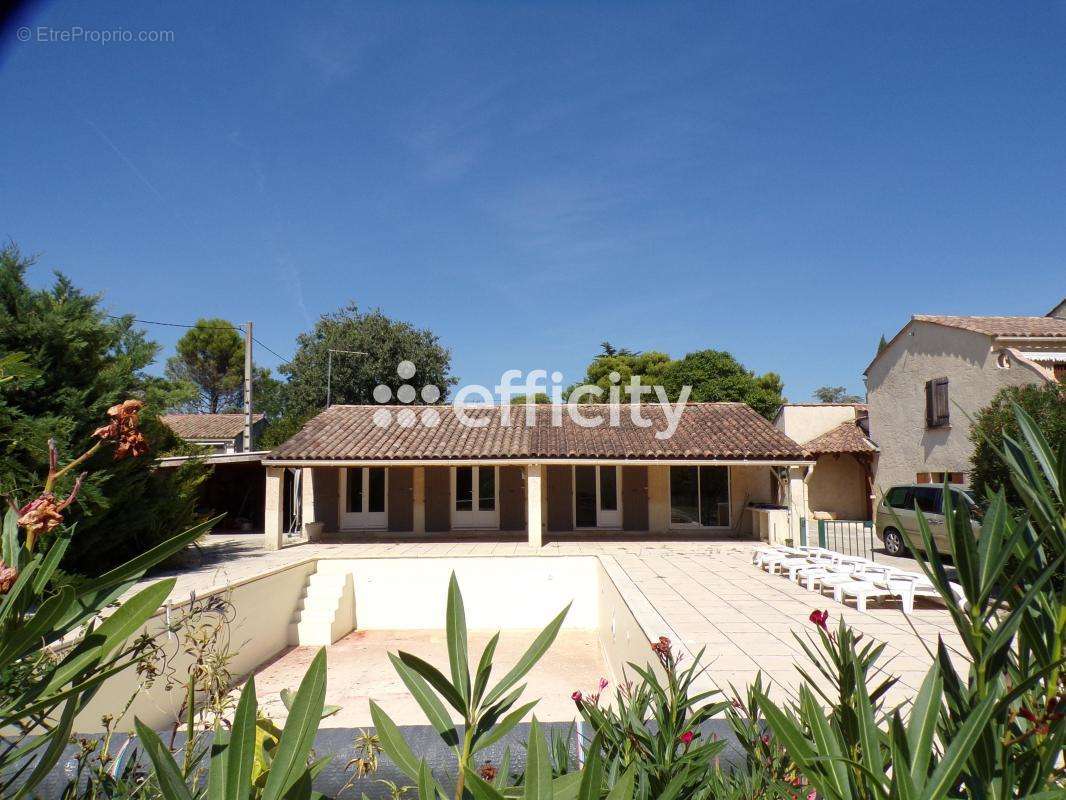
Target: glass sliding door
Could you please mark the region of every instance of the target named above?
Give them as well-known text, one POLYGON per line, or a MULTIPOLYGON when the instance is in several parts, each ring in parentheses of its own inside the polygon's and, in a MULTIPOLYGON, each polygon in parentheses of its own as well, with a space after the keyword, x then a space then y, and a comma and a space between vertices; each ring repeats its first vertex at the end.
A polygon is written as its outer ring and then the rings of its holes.
POLYGON ((575 528, 621 528, 621 508, 619 494, 618 466, 598 466, 580 465, 574 467, 574 512, 575 528))
POLYGON ((340 525, 341 529, 381 529, 387 527, 387 467, 352 467, 341 470, 340 493, 342 500, 340 525))
POLYGON ((704 527, 709 528, 730 527, 730 506, 728 466, 704 466, 700 467, 672 466, 670 470, 671 527, 704 527))
POLYGON ((582 528, 597 527, 596 466, 574 466, 575 527, 582 528))

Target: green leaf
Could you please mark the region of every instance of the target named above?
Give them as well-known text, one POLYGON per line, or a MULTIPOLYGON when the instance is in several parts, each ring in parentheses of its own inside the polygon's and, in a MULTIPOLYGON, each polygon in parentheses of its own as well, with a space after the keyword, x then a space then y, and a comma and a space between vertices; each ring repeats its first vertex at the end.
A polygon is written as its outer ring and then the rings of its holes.
POLYGON ((18 552, 20 548, 17 523, 18 515, 14 509, 9 508, 6 512, 4 517, 2 543, 2 559, 5 565, 18 567, 18 552))
POLYGON ((581 772, 581 781, 578 791, 577 800, 600 800, 603 781, 604 763, 602 750, 603 746, 602 734, 597 732, 587 750, 587 756, 581 772))
POLYGON ((523 796, 523 800, 553 800, 552 769, 546 743, 535 715, 530 726, 523 796))
POLYGON ((569 772, 554 778, 552 781, 553 800, 577 800, 582 774, 581 772, 569 772))
POLYGON ((313 745, 324 705, 326 684, 326 653, 323 647, 315 657, 303 679, 294 700, 269 771, 263 793, 263 800, 281 800, 307 769, 307 756, 313 745))
POLYGON ((20 627, 11 632, 0 645, 0 664, 5 666, 29 651, 36 651, 40 649, 42 641, 66 612, 69 604, 73 602, 74 592, 70 586, 64 586, 60 591, 43 602, 35 614, 20 627))
POLYGON ((139 579, 145 572, 168 558, 209 531, 224 518, 222 514, 171 538, 137 557, 93 580, 94 587, 107 588, 131 580, 139 579))
POLYGON ((471 692, 468 658, 468 640, 464 604, 455 574, 452 571, 448 589, 446 615, 446 636, 452 682, 469 709, 471 692))
POLYGON ((226 800, 230 798, 238 798, 242 800, 249 796, 255 754, 257 703, 255 682, 253 676, 248 679, 242 690, 233 719, 232 729, 224 759, 226 800))
POLYGON ((930 760, 932 756, 933 742, 940 711, 943 689, 943 683, 938 665, 934 662, 922 683, 911 710, 906 731, 907 749, 911 755, 910 775, 915 785, 921 785, 925 781, 930 760))
POLYGON ((490 724, 490 729, 485 733, 475 736, 471 752, 475 753, 494 744, 506 735, 537 705, 538 701, 532 701, 511 712, 496 724, 490 724))
POLYGON ((83 670, 94 662, 99 663, 137 631, 157 610, 173 589, 177 579, 168 578, 150 585, 130 598, 109 616, 70 653, 53 673, 45 692, 57 689, 72 680, 83 670))
POLYGON ((29 795, 47 776, 59 761, 69 741, 75 717, 80 705, 72 699, 65 704, 63 712, 58 722, 44 737, 49 739, 47 747, 38 759, 31 774, 26 778, 13 800, 18 800, 29 795))
POLYGON ((501 634, 497 632, 489 641, 482 653, 476 672, 471 705, 476 707, 484 694, 492 669, 492 660, 501 634))
POLYGON ((489 693, 483 702, 487 705, 493 703, 526 675, 545 653, 554 641, 571 606, 569 603, 537 637, 513 668, 504 677, 489 693))
POLYGON ((437 800, 437 795, 434 780, 427 763, 423 758, 419 765, 418 788, 419 796, 420 800, 437 800))
POLYGON ((58 567, 72 539, 72 529, 63 527, 42 561, 41 567, 34 579, 33 586, 34 593, 39 595, 46 590, 48 582, 58 567))
POLYGON ((390 653, 389 658, 398 674, 412 696, 422 709, 430 723, 445 742, 451 746, 458 744, 458 737, 455 726, 443 704, 424 679, 412 669, 408 667, 396 656, 390 653))
POLYGON ((372 699, 369 704, 373 722, 383 750, 398 768, 411 779, 418 780, 419 762, 402 736, 397 726, 372 699))
POLYGON ((974 748, 981 737, 995 707, 997 698, 996 693, 991 693, 974 709, 964 723, 959 727, 925 787, 922 794, 923 800, 935 800, 946 795, 956 784, 958 776, 965 766, 974 748))
POLYGON ((180 770, 171 753, 166 747, 155 732, 143 724, 140 720, 135 718, 135 729, 144 750, 152 762, 154 775, 165 800, 192 800, 193 796, 186 785, 180 770))
POLYGON ((397 654, 403 663, 418 673, 430 683, 452 707, 465 717, 467 713, 467 707, 462 697, 456 689, 437 668, 413 654, 401 651, 397 654))
MULTIPOLYGON (((229 743, 229 732, 223 729, 217 721, 214 727, 210 753, 207 787, 207 800, 227 800, 226 787, 226 768, 225 764, 229 743)), ((229 797, 238 798, 242 796, 234 794, 229 797)))
POLYGON ((634 764, 627 769, 608 794, 606 800, 631 800, 633 796, 635 780, 636 765, 634 764))

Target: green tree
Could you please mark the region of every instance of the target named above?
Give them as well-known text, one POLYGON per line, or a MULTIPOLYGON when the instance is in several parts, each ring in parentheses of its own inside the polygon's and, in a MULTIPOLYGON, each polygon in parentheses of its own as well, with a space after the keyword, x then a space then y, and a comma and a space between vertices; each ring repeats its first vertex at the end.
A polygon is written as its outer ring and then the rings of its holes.
POLYGON ((176 346, 176 355, 167 360, 165 376, 174 381, 186 381, 198 389, 196 399, 184 409, 190 412, 213 413, 237 409, 242 402, 244 367, 244 341, 237 328, 225 319, 201 319, 180 338, 176 346))
POLYGON ((444 402, 450 389, 458 380, 449 374, 451 352, 441 344, 438 337, 427 329, 419 329, 408 323, 391 319, 376 309, 362 313, 354 302, 336 312, 321 316, 311 331, 301 334, 297 340, 297 350, 291 362, 282 366, 279 371, 288 378, 283 394, 284 412, 263 438, 263 446, 273 446, 295 433, 306 420, 324 409, 326 403, 328 350, 350 351, 367 354, 334 353, 332 361, 331 404, 373 404, 377 402, 373 392, 377 385, 388 386, 394 403, 397 391, 404 383, 412 386, 418 391, 414 403, 424 403, 423 387, 435 386, 439 395, 437 402, 444 402), (409 361, 415 365, 415 374, 409 378, 400 377, 397 370, 402 361, 409 361))
MULTIPOLYGON (((36 290, 26 284, 26 272, 34 262, 11 243, 0 250, 0 358, 11 353, 24 353, 33 374, 0 385, 0 492, 21 505, 40 489, 39 476, 47 472, 48 439, 54 437, 61 462, 85 450, 93 431, 108 408, 132 396, 146 401, 141 424, 151 449, 147 457, 114 461, 109 454, 97 454, 85 465, 91 472, 68 515, 78 532, 66 554, 64 569, 91 574, 139 554, 195 522, 195 490, 205 471, 195 463, 177 469, 153 470, 151 454, 176 446, 176 437, 158 421, 159 410, 180 401, 184 389, 162 379, 149 377, 142 370, 154 361, 159 347, 134 327, 133 317, 110 319, 101 307, 99 295, 85 294, 59 273, 50 289, 36 290)), ((64 496, 71 488, 74 476, 68 474, 58 488, 64 496)))
POLYGON ((856 403, 863 402, 863 398, 857 395, 849 394, 845 386, 822 386, 814 391, 813 396, 818 402, 825 403, 856 403))
POLYGON ((1016 403, 1033 419, 1048 442, 1057 443, 1066 441, 1066 388, 1062 384, 1050 383, 1004 388, 997 393, 989 405, 977 411, 969 434, 975 450, 972 459, 971 485, 979 502, 987 505, 989 493, 1004 489, 1011 504, 1020 505, 1022 501, 1010 480, 1010 471, 999 455, 1003 448, 1005 436, 1019 441, 1022 435, 1011 404, 1016 403))
POLYGON ((771 372, 759 375, 747 369, 728 352, 709 349, 689 353, 681 359, 670 363, 663 377, 663 383, 671 399, 678 399, 682 386, 687 385, 692 386, 690 402, 743 402, 749 404, 757 413, 771 420, 785 401, 783 397, 783 382, 778 374, 771 372))

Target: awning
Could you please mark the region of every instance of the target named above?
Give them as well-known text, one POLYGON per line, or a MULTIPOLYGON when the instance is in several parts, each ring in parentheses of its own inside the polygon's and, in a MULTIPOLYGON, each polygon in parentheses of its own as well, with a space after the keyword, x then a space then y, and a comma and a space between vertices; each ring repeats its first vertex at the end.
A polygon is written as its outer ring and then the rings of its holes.
POLYGON ((1025 351, 1019 350, 1020 355, 1029 360, 1042 363, 1047 363, 1066 362, 1066 351, 1025 351))

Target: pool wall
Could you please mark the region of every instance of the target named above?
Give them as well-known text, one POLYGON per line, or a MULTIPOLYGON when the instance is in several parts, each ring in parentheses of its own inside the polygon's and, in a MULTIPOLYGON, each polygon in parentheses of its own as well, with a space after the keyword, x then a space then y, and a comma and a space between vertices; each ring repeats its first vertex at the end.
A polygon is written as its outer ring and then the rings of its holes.
MULTIPOLYGON (((573 601, 563 627, 595 631, 613 684, 622 681, 626 662, 654 663, 648 641, 673 632, 612 557, 559 556, 555 557, 472 557, 345 559, 311 559, 199 595, 200 601, 215 594, 225 596, 235 612, 229 635, 232 658, 228 667, 236 680, 244 678, 291 646, 290 625, 311 575, 317 572, 348 572, 354 581, 354 620, 356 629, 438 629, 443 627, 449 577, 454 570, 462 591, 470 630, 540 630, 570 601, 573 601)), ((181 701, 180 693, 164 691, 163 680, 138 690, 139 678, 131 669, 108 681, 77 718, 74 730, 88 734, 101 731, 101 715, 118 713, 136 692, 136 696, 118 728, 131 731, 134 717, 160 731, 174 724, 181 701)), ((161 610, 139 631, 165 635, 166 610, 161 610)), ((189 672, 190 656, 178 652, 169 668, 179 676, 189 672)), ((186 603, 171 603, 171 614, 179 612, 186 603)))

